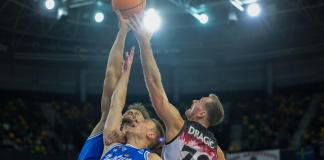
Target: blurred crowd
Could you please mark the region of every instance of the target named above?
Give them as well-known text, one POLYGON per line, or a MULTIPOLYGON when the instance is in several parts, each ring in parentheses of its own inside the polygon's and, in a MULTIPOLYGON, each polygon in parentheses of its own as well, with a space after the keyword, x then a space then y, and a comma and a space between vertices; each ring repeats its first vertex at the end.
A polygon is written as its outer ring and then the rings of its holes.
POLYGON ((303 137, 303 146, 308 147, 315 147, 316 156, 317 155, 324 159, 324 100, 323 100, 320 105, 317 111, 314 119, 311 123, 311 124, 306 131, 306 132, 303 137))
POLYGON ((93 126, 90 119, 84 118, 89 116, 90 103, 82 106, 77 106, 64 101, 62 102, 55 101, 49 102, 29 102, 28 100, 24 100, 20 98, 11 98, 6 101, 2 101, 0 105, 0 115, 1 119, 0 124, 1 146, 1 150, 12 150, 24 152, 45 154, 66 153, 76 153, 93 126))
POLYGON ((293 94, 282 95, 278 95, 268 98, 256 98, 250 99, 243 101, 238 101, 237 106, 242 114, 241 116, 242 130, 242 150, 254 150, 274 148, 279 148, 283 149, 289 147, 290 143, 295 132, 311 99, 311 96, 298 93, 291 93, 293 94))
MULTIPOLYGON (((8 97, 10 98, 2 98, 0 102, 0 119, 1 150, 11 150, 24 152, 45 154, 68 153, 76 155, 80 150, 85 140, 93 128, 99 117, 99 108, 98 104, 92 103, 82 103, 63 100, 56 100, 38 101, 21 98, 8 97)), ((254 97, 237 99, 232 101, 232 108, 228 114, 229 122, 221 125, 212 130, 220 141, 224 151, 237 152, 237 151, 270 149, 275 148, 284 149, 288 148, 303 116, 312 99, 311 95, 299 93, 286 94, 276 95, 272 97, 254 97), (241 141, 240 145, 232 144, 229 135, 229 129, 233 119, 237 119, 236 123, 241 126, 241 141)), ((324 131, 324 100, 319 108, 315 116, 303 137, 302 145, 316 147, 316 151, 318 155, 323 155, 324 131)), ((183 114, 188 105, 181 104, 179 108, 183 114)), ((150 106, 149 111, 154 112, 150 106)))

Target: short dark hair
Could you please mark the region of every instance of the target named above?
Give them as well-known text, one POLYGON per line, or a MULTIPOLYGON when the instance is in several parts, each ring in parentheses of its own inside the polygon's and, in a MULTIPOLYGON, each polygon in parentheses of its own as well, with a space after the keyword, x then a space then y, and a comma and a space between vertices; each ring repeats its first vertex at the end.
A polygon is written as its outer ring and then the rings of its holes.
POLYGON ((130 105, 129 105, 128 109, 130 110, 131 109, 137 110, 141 112, 145 120, 146 119, 150 119, 150 116, 148 111, 142 103, 134 103, 130 105))
POLYGON ((224 117, 224 111, 223 106, 220 101, 218 97, 214 94, 210 94, 209 97, 210 99, 211 97, 212 101, 205 104, 206 111, 207 111, 209 126, 213 126, 217 125, 223 121, 224 117))
POLYGON ((153 129, 156 135, 156 137, 154 141, 149 145, 149 148, 153 150, 157 150, 157 149, 161 148, 164 143, 165 138, 165 134, 164 129, 160 122, 157 120, 153 118, 154 119, 150 119, 154 122, 155 126, 153 129))

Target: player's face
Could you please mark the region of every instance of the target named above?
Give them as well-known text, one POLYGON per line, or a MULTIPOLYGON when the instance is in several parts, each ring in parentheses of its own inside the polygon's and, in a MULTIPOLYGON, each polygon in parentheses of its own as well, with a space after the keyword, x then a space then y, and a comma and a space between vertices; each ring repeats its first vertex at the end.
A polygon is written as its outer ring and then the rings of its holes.
POLYGON ((155 124, 152 120, 148 119, 145 119, 136 123, 134 123, 129 127, 128 132, 134 133, 135 134, 144 136, 148 133, 152 132, 152 130, 155 126, 155 124))
POLYGON ((139 111, 135 109, 131 109, 129 110, 124 113, 122 119, 123 117, 123 122, 127 123, 125 124, 130 124, 134 122, 137 123, 135 122, 139 122, 145 120, 145 119, 142 113, 139 111))
POLYGON ((193 120, 197 114, 205 110, 204 105, 208 102, 209 98, 210 97, 202 97, 202 98, 198 100, 194 100, 193 99, 192 104, 190 108, 186 110, 185 114, 188 120, 193 120))

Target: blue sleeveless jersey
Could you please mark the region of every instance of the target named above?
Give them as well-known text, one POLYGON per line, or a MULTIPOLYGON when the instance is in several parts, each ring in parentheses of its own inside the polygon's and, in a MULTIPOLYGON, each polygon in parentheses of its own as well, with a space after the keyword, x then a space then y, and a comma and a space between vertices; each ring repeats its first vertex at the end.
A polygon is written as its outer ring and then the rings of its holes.
POLYGON ((100 160, 104 148, 103 137, 103 133, 101 132, 97 134, 89 137, 86 141, 79 155, 78 160, 100 160))
POLYGON ((149 159, 147 157, 149 153, 150 153, 148 149, 139 149, 134 147, 134 146, 127 144, 126 145, 117 143, 117 144, 111 146, 109 150, 107 152, 102 158, 101 160, 145 160, 149 159))

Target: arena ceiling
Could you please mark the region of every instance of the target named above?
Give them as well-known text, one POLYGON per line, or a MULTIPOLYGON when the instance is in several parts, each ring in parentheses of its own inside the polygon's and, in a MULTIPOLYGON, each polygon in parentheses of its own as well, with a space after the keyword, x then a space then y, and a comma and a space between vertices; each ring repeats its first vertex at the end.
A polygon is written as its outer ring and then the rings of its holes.
MULTIPOLYGON (((178 56, 193 59, 205 57, 209 59, 213 58, 217 61, 223 61, 229 59, 233 61, 251 59, 263 59, 263 54, 278 57, 292 54, 306 54, 305 51, 311 51, 313 55, 318 56, 317 52, 323 50, 324 38, 324 2, 320 0, 258 0, 263 7, 262 16, 255 18, 251 18, 237 9, 227 0, 148 0, 148 6, 158 9, 163 20, 161 29, 154 35, 153 42, 156 53, 167 54, 171 57, 178 56), (209 14, 209 24, 203 25, 189 13, 192 7, 198 12, 203 12, 209 14)), ((105 12, 105 21, 99 25, 93 21, 93 14, 98 8, 98 0, 56 0, 59 6, 65 7, 68 14, 58 19, 56 10, 50 12, 43 7, 44 0, 1 0, 0 5, 0 36, 1 50, 7 51, 8 55, 20 52, 40 53, 45 54, 55 52, 63 55, 78 52, 88 52, 94 54, 106 53, 113 41, 117 30, 117 20, 110 6, 110 1, 102 1, 101 9, 105 12)), ((134 38, 130 38, 128 44, 134 43, 134 38)), ((201 63, 199 60, 194 63, 201 63)))
MULTIPOLYGON (((159 31, 155 33, 152 40, 153 50, 163 77, 166 90, 176 95, 183 93, 200 93, 215 89, 219 91, 227 91, 278 87, 318 82, 323 82, 324 76, 324 0, 258 0, 262 7, 262 14, 258 17, 252 18, 240 11, 227 0, 149 0, 148 7, 154 7, 158 10, 162 19, 162 25, 159 31), (202 12, 209 15, 209 22, 204 25, 192 16, 193 12, 202 12)), ((44 0, 0 0, 0 88, 71 93, 87 90, 89 94, 98 94, 102 89, 102 81, 108 52, 115 38, 118 29, 116 17, 111 8, 109 1, 104 1, 99 5, 97 0, 56 0, 59 6, 64 6, 68 14, 58 19, 55 10, 50 12, 43 7, 44 0), (105 20, 99 24, 94 22, 93 15, 99 6, 105 14, 105 20)), ((146 91, 138 56, 134 64, 134 73, 130 87, 131 94, 142 94, 146 91)), ((132 35, 127 38, 126 48, 137 43, 132 35)))

